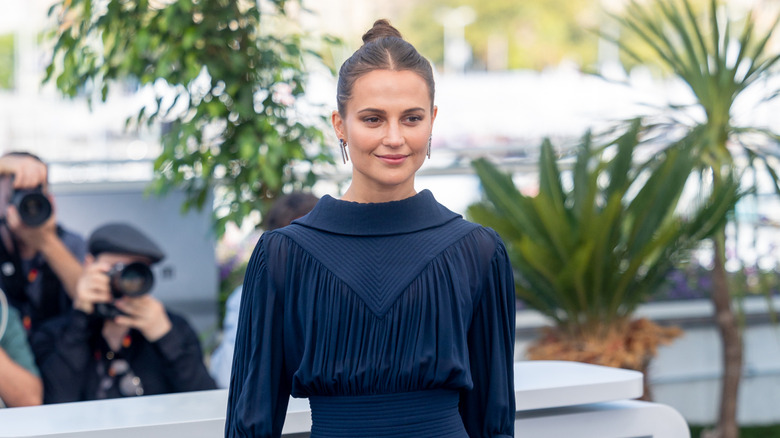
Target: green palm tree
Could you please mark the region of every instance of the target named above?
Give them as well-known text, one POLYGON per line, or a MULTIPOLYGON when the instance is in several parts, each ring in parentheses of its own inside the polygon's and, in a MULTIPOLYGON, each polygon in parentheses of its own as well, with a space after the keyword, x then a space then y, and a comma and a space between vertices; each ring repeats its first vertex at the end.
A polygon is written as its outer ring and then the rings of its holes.
MULTIPOLYGON (((735 104, 749 90, 755 90, 764 102, 774 99, 779 91, 768 86, 770 78, 774 77, 780 55, 771 49, 770 42, 780 17, 762 29, 755 21, 760 12, 753 10, 740 19, 731 19, 717 0, 711 0, 703 13, 697 13, 689 0, 658 0, 647 2, 630 0, 620 15, 612 15, 622 32, 621 38, 604 36, 615 43, 636 63, 661 67, 686 83, 695 97, 694 107, 703 113, 703 119, 688 124, 683 117, 673 117, 674 121, 669 127, 685 127, 699 159, 698 171, 710 176, 715 187, 725 184, 728 178, 739 170, 735 159, 743 156, 754 171, 764 169, 774 183, 775 192, 779 193, 777 160, 779 135, 766 127, 739 125, 732 112, 735 104), (631 39, 640 43, 642 47, 629 43, 631 39)), ((742 344, 738 325, 732 309, 725 269, 725 224, 712 237, 715 253, 713 274, 715 283, 711 294, 724 348, 724 369, 719 422, 715 435, 727 438, 738 437, 736 417, 737 398, 742 366, 742 344)), ((681 110, 691 110, 670 105, 666 114, 679 115, 681 110)))
MULTIPOLYGON (((593 147, 594 138, 589 133, 581 141, 572 171, 560 171, 551 143, 544 141, 539 161, 539 194, 527 197, 518 191, 511 178, 485 159, 474 160, 473 165, 484 188, 485 200, 469 207, 468 214, 471 219, 495 229, 505 241, 516 274, 516 290, 519 298, 554 322, 555 336, 576 355, 557 359, 583 360, 578 352, 595 348, 590 340, 604 340, 615 334, 627 334, 634 310, 654 292, 670 268, 703 239, 722 226, 726 215, 738 199, 737 184, 727 178, 712 193, 711 201, 692 205, 683 216, 679 203, 696 162, 688 139, 653 156, 650 160, 636 166, 633 161, 645 130, 636 120, 619 138, 601 147, 593 147)), ((645 351, 615 356, 602 355, 587 361, 608 365, 645 370, 660 339, 652 341, 645 351)))

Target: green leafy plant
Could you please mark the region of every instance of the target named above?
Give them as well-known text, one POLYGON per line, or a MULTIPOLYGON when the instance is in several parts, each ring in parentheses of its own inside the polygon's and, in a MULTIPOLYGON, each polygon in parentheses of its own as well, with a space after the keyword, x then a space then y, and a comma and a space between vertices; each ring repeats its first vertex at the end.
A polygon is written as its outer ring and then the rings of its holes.
MULTIPOLYGON (((750 10, 735 18, 728 14, 727 4, 711 0, 700 14, 689 0, 657 0, 646 2, 630 0, 620 14, 613 14, 622 36, 602 35, 612 41, 635 62, 669 71, 689 87, 693 95, 693 102, 689 105, 670 104, 664 113, 671 121, 665 124, 669 131, 682 130, 689 139, 699 160, 696 171, 710 178, 715 188, 728 183, 735 173, 748 169, 752 175, 765 174, 779 195, 778 173, 780 166, 778 161, 780 136, 768 126, 749 125, 754 119, 748 114, 778 96, 778 89, 770 80, 776 77, 780 56, 771 44, 780 16, 762 26, 756 20, 764 14, 757 10, 750 10), (754 100, 744 107, 749 109, 738 119, 733 113, 736 103, 752 94, 754 100)), ((714 252, 713 285, 711 296, 716 312, 715 319, 721 332, 724 354, 724 368, 719 423, 713 435, 726 438, 738 437, 736 414, 742 366, 742 342, 737 320, 732 309, 725 265, 725 223, 712 236, 714 252)))
POLYGON ((580 143, 573 169, 565 174, 560 170, 551 142, 542 143, 539 163, 539 193, 534 196, 523 195, 515 186, 510 176, 502 173, 486 159, 478 159, 473 164, 483 186, 486 200, 469 207, 468 214, 477 221, 495 228, 507 241, 514 268, 518 271, 517 294, 530 306, 550 318, 560 327, 571 334, 586 333, 598 334, 606 327, 629 316, 663 281, 668 270, 690 249, 720 226, 737 199, 736 183, 732 182, 712 194, 712 201, 686 213, 685 219, 677 209, 679 200, 695 162, 689 145, 668 148, 646 162, 635 166, 632 157, 640 142, 640 125, 636 121, 630 129, 605 148, 593 151, 593 137, 588 133, 580 143), (615 154, 612 158, 604 159, 606 151, 615 154), (569 177, 569 183, 564 185, 565 176, 569 177))
POLYGON ((720 227, 740 195, 734 180, 714 188, 707 202, 679 204, 695 162, 688 140, 659 152, 646 161, 635 165, 634 158, 642 143, 643 127, 636 120, 623 135, 598 147, 594 146, 594 137, 588 133, 581 141, 571 170, 561 171, 551 142, 542 143, 539 161, 539 191, 535 196, 523 195, 514 184, 512 179, 484 158, 472 162, 484 190, 484 200, 469 207, 468 214, 474 220, 495 229, 505 241, 516 275, 516 293, 529 307, 539 311, 554 323, 553 330, 535 346, 538 354, 547 355, 539 348, 572 353, 564 358, 644 370, 657 345, 673 337, 674 332, 661 330, 647 340, 639 352, 625 337, 637 336, 637 330, 649 328, 649 324, 632 325, 632 315, 638 305, 646 300, 664 280, 665 274, 697 244, 720 227), (622 347, 608 356, 604 345, 593 345, 622 336, 622 347), (600 350, 601 356, 593 354, 594 350, 600 350))
POLYGON ((58 89, 67 96, 91 98, 96 93, 105 101, 112 83, 138 84, 154 90, 155 99, 127 121, 129 126, 161 125, 162 152, 154 163, 155 177, 151 189, 160 194, 174 187, 183 188, 187 196, 182 209, 202 208, 214 187, 218 187, 215 210, 217 230, 220 235, 228 222, 241 223, 253 210, 266 208, 282 190, 298 189, 314 184, 316 168, 333 162, 323 140, 324 117, 298 114, 297 102, 302 98, 307 76, 305 62, 312 68, 325 65, 318 54, 304 47, 333 41, 329 39, 311 41, 286 18, 284 0, 265 2, 271 8, 261 14, 257 2, 242 0, 137 0, 123 1, 63 0, 52 6, 50 14, 57 18, 54 49, 45 80, 54 80, 58 89))

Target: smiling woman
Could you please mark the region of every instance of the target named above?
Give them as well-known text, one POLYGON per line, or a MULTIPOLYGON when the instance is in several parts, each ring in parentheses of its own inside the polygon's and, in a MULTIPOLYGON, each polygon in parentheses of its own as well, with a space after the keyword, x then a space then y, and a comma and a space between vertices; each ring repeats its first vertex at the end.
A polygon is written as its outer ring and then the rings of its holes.
POLYGON ((338 110, 333 112, 332 122, 342 148, 342 156, 353 163, 352 183, 340 200, 325 194, 310 213, 289 226, 262 234, 246 270, 226 419, 226 436, 280 437, 289 396, 309 398, 312 422, 311 437, 508 437, 514 434, 515 405, 513 367, 515 316, 513 275, 504 244, 494 231, 469 222, 437 202, 430 191, 415 192, 415 174, 430 153, 430 134, 437 114, 431 65, 386 20, 378 20, 363 38, 365 44, 341 66, 338 85, 338 110))
POLYGON ((357 79, 350 101, 342 112, 334 111, 332 119, 337 136, 349 147, 349 155, 353 164, 353 175, 352 184, 341 199, 358 202, 385 202, 407 198, 415 193, 414 176, 429 153, 429 143, 437 109, 429 99, 426 82, 417 73, 410 71, 375 70, 357 79))

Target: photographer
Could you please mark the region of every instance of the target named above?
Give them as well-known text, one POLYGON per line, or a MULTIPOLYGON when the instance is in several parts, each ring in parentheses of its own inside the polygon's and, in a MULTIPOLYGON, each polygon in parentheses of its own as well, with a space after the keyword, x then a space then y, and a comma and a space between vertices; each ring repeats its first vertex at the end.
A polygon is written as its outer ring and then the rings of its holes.
POLYGON ((66 230, 57 224, 53 198, 48 190, 47 167, 37 156, 24 152, 11 152, 0 157, 0 286, 6 293, 10 305, 18 310, 28 334, 44 321, 67 312, 72 306, 71 301, 75 294, 77 282, 82 272, 82 264, 86 251, 86 244, 80 236, 66 230))
POLYGON ((86 268, 78 283, 72 313, 44 324, 33 336, 31 342, 44 383, 44 404, 212 389, 217 388, 205 368, 198 338, 187 322, 181 317, 166 310, 161 302, 148 293, 154 280, 149 266, 163 259, 164 254, 154 242, 131 225, 115 223, 101 226, 90 237, 86 268))

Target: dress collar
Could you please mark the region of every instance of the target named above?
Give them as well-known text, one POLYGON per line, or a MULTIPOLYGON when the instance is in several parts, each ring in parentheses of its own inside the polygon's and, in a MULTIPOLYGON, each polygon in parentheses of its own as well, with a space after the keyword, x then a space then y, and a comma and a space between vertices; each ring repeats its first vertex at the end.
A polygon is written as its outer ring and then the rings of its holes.
POLYGON ((327 195, 322 197, 311 212, 292 222, 307 227, 338 234, 361 236, 372 236, 389 235, 410 233, 442 225, 462 216, 451 211, 437 202, 430 191, 426 189, 406 199, 382 203, 361 203, 339 200, 327 195))

